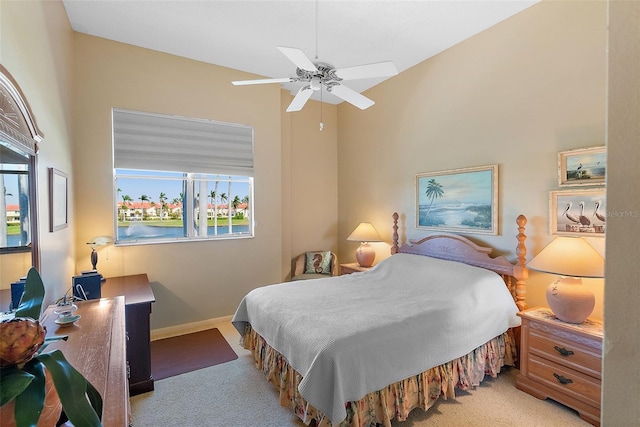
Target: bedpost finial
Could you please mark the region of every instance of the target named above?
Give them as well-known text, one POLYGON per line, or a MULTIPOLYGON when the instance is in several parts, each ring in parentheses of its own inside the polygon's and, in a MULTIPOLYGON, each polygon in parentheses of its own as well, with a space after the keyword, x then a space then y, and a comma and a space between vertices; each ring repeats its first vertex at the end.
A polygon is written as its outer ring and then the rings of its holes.
POLYGON ((521 214, 517 217, 516 222, 519 227, 523 227, 527 224, 527 220, 526 216, 521 214))

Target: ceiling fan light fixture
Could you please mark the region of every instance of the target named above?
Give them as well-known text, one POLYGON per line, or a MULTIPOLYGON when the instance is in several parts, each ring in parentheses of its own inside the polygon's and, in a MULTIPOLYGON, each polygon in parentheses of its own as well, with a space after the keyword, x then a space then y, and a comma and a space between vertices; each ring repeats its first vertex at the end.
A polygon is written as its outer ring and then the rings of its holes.
POLYGON ((317 91, 321 90, 322 84, 320 77, 313 77, 310 82, 310 86, 313 91, 317 91))

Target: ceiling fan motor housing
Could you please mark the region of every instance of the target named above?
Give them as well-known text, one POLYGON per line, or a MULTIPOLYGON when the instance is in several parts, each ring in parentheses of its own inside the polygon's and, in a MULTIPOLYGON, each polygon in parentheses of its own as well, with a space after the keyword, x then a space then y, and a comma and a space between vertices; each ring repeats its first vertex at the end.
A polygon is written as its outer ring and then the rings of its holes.
POLYGON ((335 74, 335 67, 329 64, 320 62, 315 62, 316 70, 306 70, 299 68, 296 69, 297 81, 311 82, 311 85, 314 90, 319 90, 314 87, 313 82, 315 80, 328 87, 338 84, 343 80, 335 74))

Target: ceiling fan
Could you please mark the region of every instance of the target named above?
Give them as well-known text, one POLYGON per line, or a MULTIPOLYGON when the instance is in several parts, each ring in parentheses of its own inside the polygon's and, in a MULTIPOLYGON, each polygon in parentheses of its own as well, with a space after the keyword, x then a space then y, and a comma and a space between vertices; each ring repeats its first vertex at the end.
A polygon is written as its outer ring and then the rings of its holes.
POLYGON ((297 66, 295 77, 234 81, 233 85, 247 85, 277 83, 303 82, 308 83, 299 89, 286 111, 291 112, 301 110, 315 91, 321 91, 323 86, 329 92, 343 100, 363 110, 373 105, 374 101, 347 87, 342 82, 348 80, 383 77, 388 77, 399 74, 393 62, 389 61, 338 69, 327 63, 312 61, 301 49, 289 47, 277 47, 283 54, 297 66))

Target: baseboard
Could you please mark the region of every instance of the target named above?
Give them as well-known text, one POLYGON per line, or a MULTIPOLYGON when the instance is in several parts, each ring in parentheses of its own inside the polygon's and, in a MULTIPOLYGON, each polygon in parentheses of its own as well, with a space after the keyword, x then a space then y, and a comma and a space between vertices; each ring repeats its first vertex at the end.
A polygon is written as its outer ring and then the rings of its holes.
POLYGON ((217 327, 220 323, 227 323, 231 321, 232 317, 231 315, 227 316, 200 321, 163 328, 151 330, 150 337, 151 341, 197 332, 217 327))

